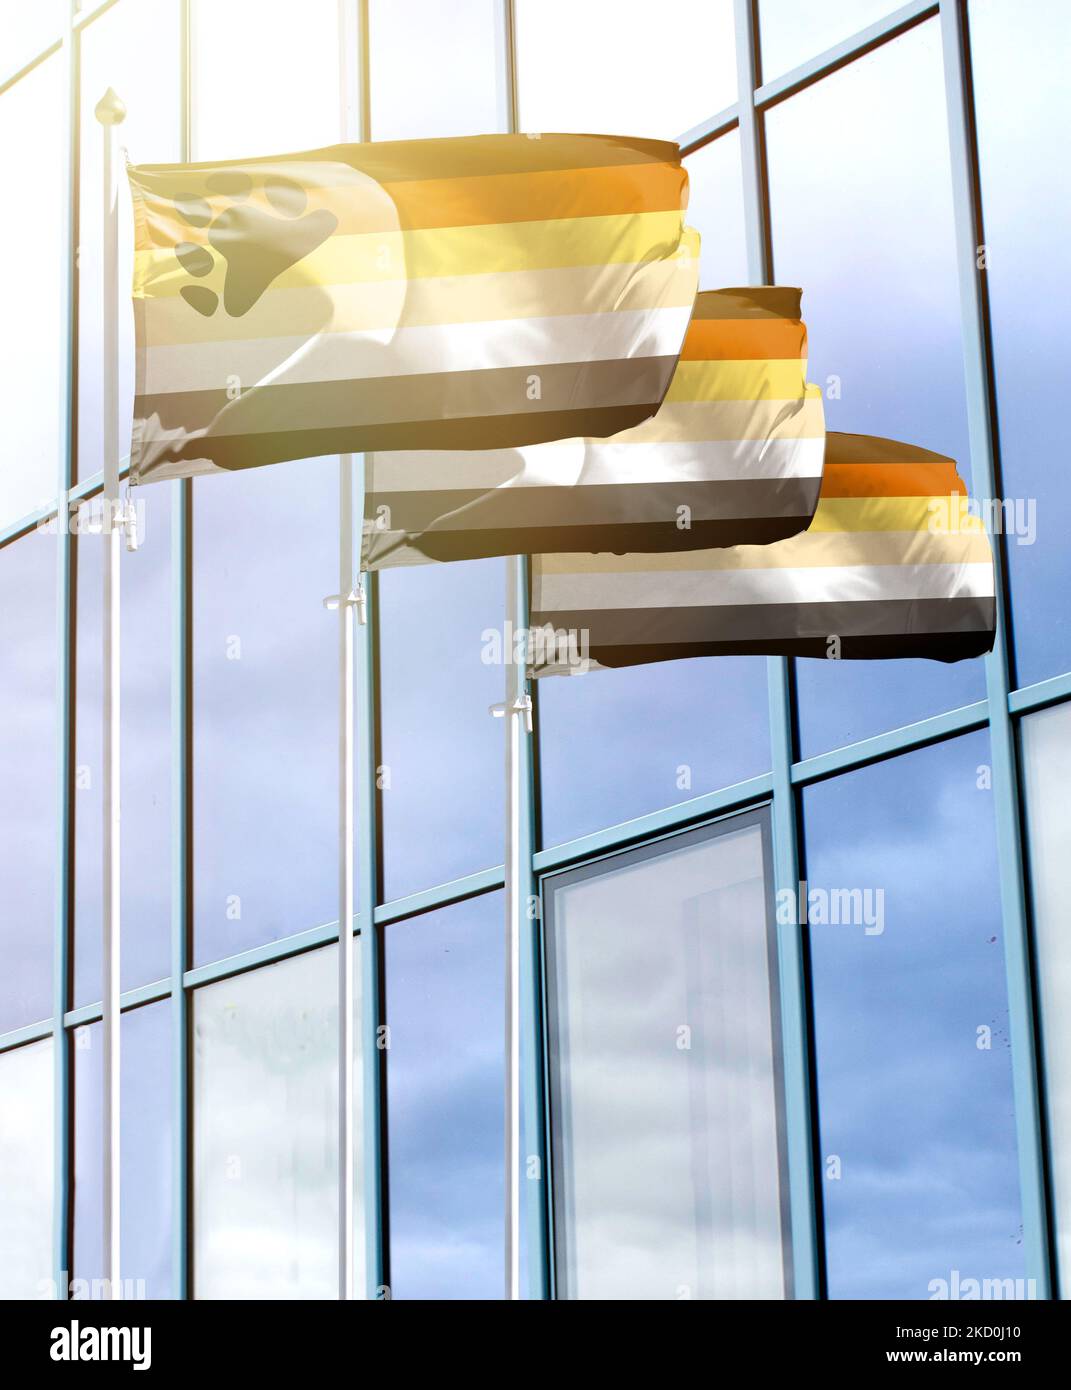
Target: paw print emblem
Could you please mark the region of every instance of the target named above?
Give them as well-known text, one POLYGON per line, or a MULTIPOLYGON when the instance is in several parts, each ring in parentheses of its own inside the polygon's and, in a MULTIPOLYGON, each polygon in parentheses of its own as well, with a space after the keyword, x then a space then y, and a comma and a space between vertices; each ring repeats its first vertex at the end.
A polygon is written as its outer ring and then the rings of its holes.
MULTIPOLYGON (((264 179, 261 190, 266 207, 253 200, 255 192, 252 178, 241 171, 222 171, 206 179, 206 192, 227 198, 228 205, 216 214, 206 199, 198 194, 183 193, 171 199, 180 217, 189 227, 204 229, 208 245, 181 240, 173 250, 185 272, 201 280, 215 269, 217 255, 226 265, 222 296, 223 309, 233 318, 247 314, 277 277, 317 249, 338 227, 338 218, 326 208, 306 212, 307 192, 298 182, 277 175, 264 179)), ((216 313, 221 297, 208 286, 193 284, 181 287, 181 296, 193 309, 207 317, 216 313)))

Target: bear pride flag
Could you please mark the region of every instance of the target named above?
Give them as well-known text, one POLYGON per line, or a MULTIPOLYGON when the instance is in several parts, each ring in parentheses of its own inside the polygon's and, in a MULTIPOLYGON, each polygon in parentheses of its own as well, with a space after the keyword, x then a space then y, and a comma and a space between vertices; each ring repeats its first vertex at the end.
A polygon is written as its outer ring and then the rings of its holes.
POLYGON ((914 446, 880 438, 830 432, 820 498, 809 530, 771 545, 665 554, 544 555, 534 558, 531 596, 532 666, 534 675, 570 673, 588 666, 618 667, 693 656, 739 654, 859 658, 928 657, 947 662, 982 654, 992 647, 995 625, 994 570, 989 540, 981 520, 970 511, 965 487, 952 460, 914 446))
POLYGON ((344 145, 293 155, 210 164, 129 166, 135 221, 134 299, 137 372, 130 477, 137 482, 246 468, 289 459, 352 451, 510 448, 563 437, 608 435, 635 426, 658 410, 676 365, 698 286, 698 235, 683 224, 688 182, 675 144, 611 136, 545 133, 344 145))
POLYGON ((705 291, 698 294, 678 365, 661 408, 652 418, 609 439, 574 439, 517 449, 381 453, 367 459, 363 562, 366 568, 537 551, 661 551, 775 541, 806 528, 817 505, 824 449, 823 401, 819 389, 806 383, 807 338, 797 289, 764 287, 705 291))

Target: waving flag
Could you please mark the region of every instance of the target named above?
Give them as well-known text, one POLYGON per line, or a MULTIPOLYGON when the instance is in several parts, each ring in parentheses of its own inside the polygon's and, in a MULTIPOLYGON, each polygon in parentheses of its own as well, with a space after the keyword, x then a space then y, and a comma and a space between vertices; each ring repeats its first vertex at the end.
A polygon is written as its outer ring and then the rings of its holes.
POLYGON ((819 389, 806 383, 807 338, 797 288, 753 288, 700 292, 667 396, 655 417, 610 439, 580 439, 478 453, 431 451, 383 454, 367 460, 364 559, 366 568, 537 551, 660 551, 774 541, 806 528, 817 504, 824 446, 823 404, 819 389))
POLYGON ((536 675, 563 673, 588 664, 613 667, 702 655, 751 654, 856 658, 927 657, 949 662, 983 653, 992 647, 995 620, 994 575, 989 541, 981 521, 968 510, 966 490, 951 460, 914 446, 869 436, 829 433, 820 501, 809 531, 773 545, 655 555, 543 555, 535 560, 532 585, 533 670, 536 675))
POLYGON ((178 477, 338 452, 426 448, 462 450, 510 447, 571 436, 614 434, 651 416, 665 395, 688 323, 696 290, 698 235, 683 227, 688 185, 676 145, 606 135, 495 136, 340 146, 295 155, 213 164, 130 167, 136 225, 134 291, 137 373, 131 472, 135 481, 178 477))

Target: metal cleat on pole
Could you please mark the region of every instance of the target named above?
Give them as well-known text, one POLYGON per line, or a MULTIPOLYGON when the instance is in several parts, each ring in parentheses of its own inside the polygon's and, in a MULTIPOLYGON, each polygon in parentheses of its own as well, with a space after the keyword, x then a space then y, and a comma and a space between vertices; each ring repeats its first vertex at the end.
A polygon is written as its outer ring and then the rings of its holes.
POLYGON ((496 718, 504 718, 507 713, 523 714, 525 718, 526 729, 529 734, 533 733, 533 703, 530 695, 522 694, 507 702, 502 702, 490 705, 487 712, 496 718))
POLYGON ((324 608, 330 611, 337 611, 340 606, 351 607, 356 609, 357 620, 360 625, 367 625, 367 596, 365 591, 363 579, 358 579, 348 594, 335 594, 325 597, 323 601, 324 608))

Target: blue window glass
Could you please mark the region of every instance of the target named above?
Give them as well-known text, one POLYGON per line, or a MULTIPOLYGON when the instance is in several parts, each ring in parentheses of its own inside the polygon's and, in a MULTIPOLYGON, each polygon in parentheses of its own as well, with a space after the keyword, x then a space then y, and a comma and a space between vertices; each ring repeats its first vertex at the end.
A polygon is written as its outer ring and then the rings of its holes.
POLYGON ((505 605, 505 561, 491 559, 384 571, 379 577, 381 626, 382 756, 378 779, 382 792, 384 878, 388 900, 503 862, 503 727, 489 715, 489 706, 503 699, 503 668, 500 658, 505 605))
MULTIPOLYGON (((117 137, 134 163, 176 162, 180 156, 180 73, 178 61, 146 62, 146 53, 179 53, 179 5, 176 0, 140 0, 132 5, 123 1, 84 28, 80 38, 81 67, 80 74, 81 124, 80 141, 78 295, 78 431, 77 476, 84 479, 101 470, 102 276, 102 134, 93 109, 109 86, 118 93, 128 110, 117 137)), ((121 174, 118 180, 118 316, 119 454, 124 463, 129 455, 134 386, 134 327, 129 294, 133 269, 133 224, 128 182, 121 174)))
POLYGON ((759 7, 762 75, 766 82, 802 64, 881 19, 897 8, 896 0, 824 0, 821 5, 802 6, 795 0, 760 0, 759 7))
POLYGON ((48 1039, 0 1053, 0 1174, 0 1230, 3 1234, 3 1257, 0 1261, 0 1296, 3 1300, 54 1297, 52 1277, 53 1139, 54 1128, 53 1081, 53 1039, 48 1039))
MULTIPOLYGON (((171 1082, 171 1006, 167 1000, 124 1013, 121 1021, 120 1272, 124 1298, 167 1298, 171 1295, 172 1105, 171 1082)), ((100 1298, 103 1278, 102 1236, 103 1204, 101 1130, 103 1071, 103 1026, 100 1022, 75 1028, 73 1042, 75 1099, 74 1132, 74 1258, 72 1298, 100 1298)))
POLYGON ((497 71, 495 36, 497 18, 495 0, 456 0, 447 7, 434 0, 410 0, 400 5, 390 0, 370 0, 371 120, 373 139, 388 140, 474 134, 494 131, 500 128, 501 88, 505 76, 497 71))
POLYGON ((1071 999, 1071 940, 1068 935, 1066 906, 1071 889, 1071 808, 1067 795, 1071 766, 1071 704, 1063 704, 1025 718, 1021 725, 1039 990, 1041 1029, 1044 1051, 1045 1093, 1052 1158, 1051 1164, 1056 1242, 1062 1296, 1071 1294, 1071 1089, 1071 1037, 1066 1022, 1071 999))
POLYGON ((557 844, 761 774, 770 768, 765 659, 746 657, 677 661, 621 670, 593 671, 580 676, 546 678, 539 682, 540 748, 544 844, 557 844))
MULTIPOLYGON (((131 988, 165 977, 169 972, 171 858, 171 698, 170 487, 136 489, 140 546, 135 552, 120 551, 121 677, 120 683, 122 988, 131 988)), ((76 1006, 101 999, 102 847, 103 799, 102 775, 103 691, 102 683, 103 535, 85 528, 100 525, 100 498, 81 506, 77 515, 76 609, 77 613, 76 723, 73 788, 75 815, 75 920, 74 993, 76 1006)))
POLYGON ((553 876, 545 882, 557 1296, 585 1299, 781 1299, 790 1290, 778 990, 764 813, 751 813, 553 876))
POLYGON ((1018 684, 1026 685, 1071 669, 1071 624, 1066 599, 1071 573, 1067 536, 1071 530, 1071 493, 1066 474, 1066 431, 1061 418, 1067 378, 1063 325, 1071 307, 1071 272, 1054 230, 1071 225, 1071 187, 1066 176, 1066 132, 1071 121, 1071 100, 1066 77, 1066 55, 1071 47, 1071 10, 1066 5, 1010 6, 990 0, 970 0, 969 18, 983 195, 986 276, 992 316, 1004 499, 1004 520, 1018 684))
MULTIPOLYGON (((0 380, 3 384, 4 437, 0 462, 0 528, 50 502, 56 496, 61 438, 60 406, 65 336, 62 321, 64 186, 60 173, 65 145, 63 71, 61 56, 53 55, 0 96, 0 142, 4 150, 4 177, 10 193, 7 214, 0 219, 0 264, 17 268, 17 274, 8 275, 3 298, 3 331, 0 335, 0 380), (33 208, 32 234, 28 234, 26 218, 14 215, 11 199, 22 209, 33 208)), ((7 67, 6 38, 0 67, 7 67)))
MULTIPOLYGON (((832 429, 885 435, 953 456, 966 480, 970 478, 940 35, 936 24, 928 22, 770 111, 767 121, 776 280, 804 287, 803 311, 809 326, 810 379, 825 388, 827 425, 832 429), (836 158, 820 158, 820 151, 836 151, 836 158)), ((933 661, 833 662, 797 661, 802 752, 810 756, 978 699, 985 693, 981 661, 946 666, 933 661)))
POLYGON ((829 1291, 832 1298, 921 1299, 947 1295, 953 1279, 1023 1279, 1024 1272, 1003 947, 988 736, 981 731, 809 787, 804 793, 807 916, 813 982, 822 1177, 829 1291))
POLYGON ((501 1298, 503 1287, 503 981, 503 894, 495 893, 388 926, 384 932, 387 992, 390 1189, 391 1285, 394 1298, 445 1299, 501 1298))
POLYGON ((687 156, 684 162, 690 179, 687 221, 701 233, 700 289, 710 289, 747 284, 749 280, 744 224, 743 195, 739 132, 733 129, 687 156))
MULTIPOLYGON (((309 952, 199 989, 194 999, 194 1286, 197 1299, 334 1299, 338 1291, 338 1081, 337 946, 309 952)), ((354 1043, 354 1203, 355 1297, 363 1297, 359 989, 355 998, 354 1043)))
POLYGON ((322 606, 325 597, 338 592, 338 459, 300 459, 227 477, 209 477, 194 484, 194 773, 195 955, 198 962, 216 959, 338 918, 338 619, 322 606))
POLYGON ((0 649, 4 654, 0 668, 0 934, 0 1032, 51 1016, 52 1010, 52 942, 55 907, 58 824, 56 754, 56 537, 36 530, 0 549, 0 649))

